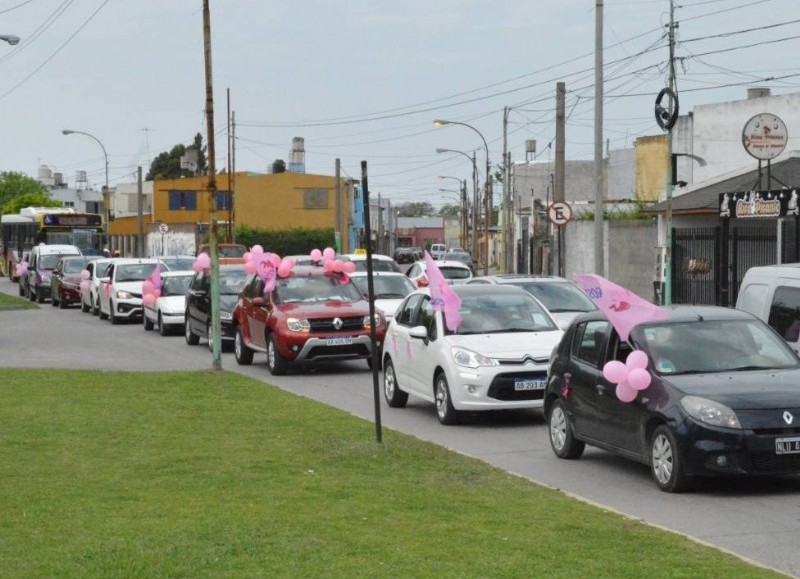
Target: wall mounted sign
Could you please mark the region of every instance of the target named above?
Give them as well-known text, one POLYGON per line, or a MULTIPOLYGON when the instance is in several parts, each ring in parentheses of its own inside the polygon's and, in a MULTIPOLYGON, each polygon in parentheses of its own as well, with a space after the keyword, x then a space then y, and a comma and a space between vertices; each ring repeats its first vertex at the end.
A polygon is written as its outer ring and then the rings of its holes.
POLYGON ((720 218, 774 218, 792 216, 796 217, 800 216, 800 210, 798 206, 798 190, 783 189, 770 191, 756 191, 723 193, 719 195, 720 218))
POLYGON ((765 160, 770 160, 782 153, 786 146, 788 139, 788 134, 786 126, 782 120, 774 114, 762 113, 751 117, 745 124, 742 134, 742 143, 747 152, 756 159, 765 160))

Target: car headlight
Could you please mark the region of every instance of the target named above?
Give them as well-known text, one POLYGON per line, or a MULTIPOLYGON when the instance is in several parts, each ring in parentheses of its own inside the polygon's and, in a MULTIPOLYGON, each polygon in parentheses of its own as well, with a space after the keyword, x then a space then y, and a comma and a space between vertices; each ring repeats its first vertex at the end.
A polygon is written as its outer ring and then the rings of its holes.
POLYGON ((289 318, 287 320, 287 326, 289 330, 296 332, 310 332, 310 324, 307 319, 289 318))
POLYGON ((684 396, 680 402, 683 409, 689 416, 702 423, 723 428, 738 429, 742 428, 734 411, 728 407, 720 403, 700 397, 690 396, 684 396))
POLYGON ((223 320, 232 320, 232 315, 230 312, 224 311, 220 311, 220 319, 223 320))
POLYGON ((130 292, 122 290, 117 290, 116 295, 117 299, 131 299, 134 297, 133 296, 130 292))
POLYGON ((41 275, 41 283, 45 284, 49 284, 51 281, 51 280, 50 276, 46 275, 41 275))
MULTIPOLYGON (((376 312, 374 315, 375 327, 378 328, 384 323, 384 319, 381 313, 376 312)), ((370 318, 368 315, 363 318, 363 325, 364 329, 370 329, 370 318)))
POLYGON ((468 349, 460 347, 451 347, 451 353, 456 364, 466 367, 473 368, 492 366, 496 366, 497 362, 493 359, 468 349))

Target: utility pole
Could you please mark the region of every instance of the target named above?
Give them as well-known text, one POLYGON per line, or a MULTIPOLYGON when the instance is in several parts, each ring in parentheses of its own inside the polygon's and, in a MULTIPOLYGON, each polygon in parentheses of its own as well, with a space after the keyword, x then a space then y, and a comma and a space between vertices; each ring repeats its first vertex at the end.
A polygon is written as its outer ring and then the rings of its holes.
POLYGON ((469 213, 468 209, 467 184, 466 178, 462 181, 461 194, 460 221, 460 245, 463 249, 467 247, 469 213))
POLYGON ((341 247, 342 225, 341 191, 341 162, 338 157, 335 161, 335 204, 334 202, 335 218, 334 222, 335 230, 334 234, 335 236, 335 249, 337 253, 343 253, 341 247))
POLYGON ((473 151, 472 159, 473 173, 473 192, 472 217, 472 240, 471 253, 473 261, 478 259, 478 252, 479 218, 480 210, 478 184, 478 177, 476 159, 476 152, 473 151))
POLYGON ((138 165, 137 172, 137 251, 136 253, 137 257, 145 257, 143 238, 144 240, 143 227, 143 188, 142 167, 138 165))
MULTIPOLYGON (((672 163, 677 161, 672 154, 672 127, 667 130, 667 163, 666 186, 666 200, 665 215, 666 241, 664 271, 665 280, 664 287, 664 305, 672 305, 672 214, 673 172, 672 163)), ((673 111, 675 105, 673 98, 675 87, 674 47, 675 43, 674 31, 677 26, 674 20, 674 1, 670 0, 670 18, 668 34, 669 44, 669 111, 673 111)))
POLYGON ((508 144, 507 140, 508 124, 508 117, 510 110, 509 106, 504 106, 503 117, 503 181, 501 210, 502 214, 502 227, 500 228, 501 244, 503 255, 502 271, 509 274, 509 241, 512 236, 509 230, 510 223, 509 216, 509 194, 508 171, 507 158, 508 160, 508 144))
MULTIPOLYGON (((556 128, 555 142, 556 146, 555 153, 555 177, 553 195, 554 202, 565 202, 565 126, 566 122, 565 105, 565 83, 558 81, 556 91, 556 128)), ((565 250, 564 243, 563 226, 556 226, 557 248, 556 276, 564 276, 564 256, 565 250)))
POLYGON ((603 134, 603 86, 604 82, 603 67, 603 0, 596 0, 595 43, 595 86, 594 153, 595 177, 595 213, 594 217, 595 273, 603 277, 605 270, 604 257, 604 217, 603 156, 602 152, 603 134))
POLYGON ((228 215, 226 233, 226 239, 227 243, 232 243, 232 230, 233 226, 232 219, 232 186, 231 182, 232 174, 232 159, 231 120, 230 93, 230 88, 226 88, 227 114, 227 187, 228 215))
POLYGON ((207 187, 208 197, 210 259, 211 263, 211 311, 212 369, 221 371, 221 336, 218 245, 217 235, 218 231, 216 204, 217 185, 216 181, 214 113, 212 75, 211 46, 210 17, 209 0, 203 0, 203 20, 205 75, 205 86, 206 92, 205 111, 207 127, 208 151, 208 183, 207 187))
POLYGON ((230 215, 231 227, 231 239, 232 243, 236 243, 235 222, 235 193, 236 171, 236 160, 235 111, 231 111, 231 116, 231 197, 231 211, 230 215))

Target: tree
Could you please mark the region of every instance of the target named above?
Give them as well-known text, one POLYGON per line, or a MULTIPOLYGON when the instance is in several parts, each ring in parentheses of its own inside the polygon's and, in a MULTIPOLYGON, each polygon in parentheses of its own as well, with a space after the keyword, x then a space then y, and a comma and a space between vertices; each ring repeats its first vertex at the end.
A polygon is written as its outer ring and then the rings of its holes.
POLYGON ((23 207, 61 207, 61 203, 54 199, 46 192, 32 192, 20 194, 14 197, 4 204, 0 213, 5 214, 16 214, 20 212, 23 207))
MULTIPOLYGON (((0 207, 4 207, 7 203, 20 196, 28 194, 36 194, 47 197, 51 201, 48 194, 48 190, 46 186, 40 182, 20 172, 0 172, 0 207)), ((18 211, 13 211, 10 213, 18 213, 18 211)))
POLYGON ((169 152, 161 152, 151 163, 150 168, 146 176, 146 180, 163 179, 174 179, 182 177, 201 175, 206 174, 208 168, 206 154, 206 148, 203 144, 203 139, 201 134, 197 133, 192 144, 187 146, 180 144, 175 145, 169 152), (181 168, 181 157, 187 154, 190 151, 197 151, 197 160, 195 169, 181 168))
POLYGON ((461 205, 450 204, 446 204, 440 208, 439 212, 439 216, 444 217, 459 217, 461 214, 461 205))
POLYGON ((398 217, 419 217, 436 215, 436 212, 430 202, 408 202, 397 205, 398 217))

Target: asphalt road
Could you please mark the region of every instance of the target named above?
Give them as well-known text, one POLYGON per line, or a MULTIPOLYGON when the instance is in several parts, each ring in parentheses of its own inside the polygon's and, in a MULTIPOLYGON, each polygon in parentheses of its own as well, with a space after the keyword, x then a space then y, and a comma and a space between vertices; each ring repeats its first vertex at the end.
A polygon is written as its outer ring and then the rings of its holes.
MULTIPOLYGON (((692 493, 673 495, 659 491, 651 480, 648 468, 589 447, 580 461, 557 460, 550 449, 546 427, 539 412, 489 413, 472 415, 464 424, 450 428, 439 425, 432 405, 411 398, 405 409, 388 408, 381 398, 380 407, 382 426, 435 443, 612 510, 684 534, 726 550, 757 563, 800 577, 800 477, 705 481, 692 493)), ((187 370, 211 368, 211 355, 203 339, 195 348, 187 346, 182 336, 162 337, 156 332, 145 332, 140 323, 114 326, 76 308, 63 311, 46 304, 35 310, 0 311, 0 365, 5 368, 74 368, 141 371, 187 370)), ((287 391, 316 400, 374 422, 375 414, 372 374, 364 361, 336 364, 277 378, 269 374, 264 356, 258 353, 252 366, 241 368, 227 352, 222 359, 223 368, 277 385, 287 391)), ((7 279, 0 279, 0 291, 16 296, 17 289, 7 279)))

